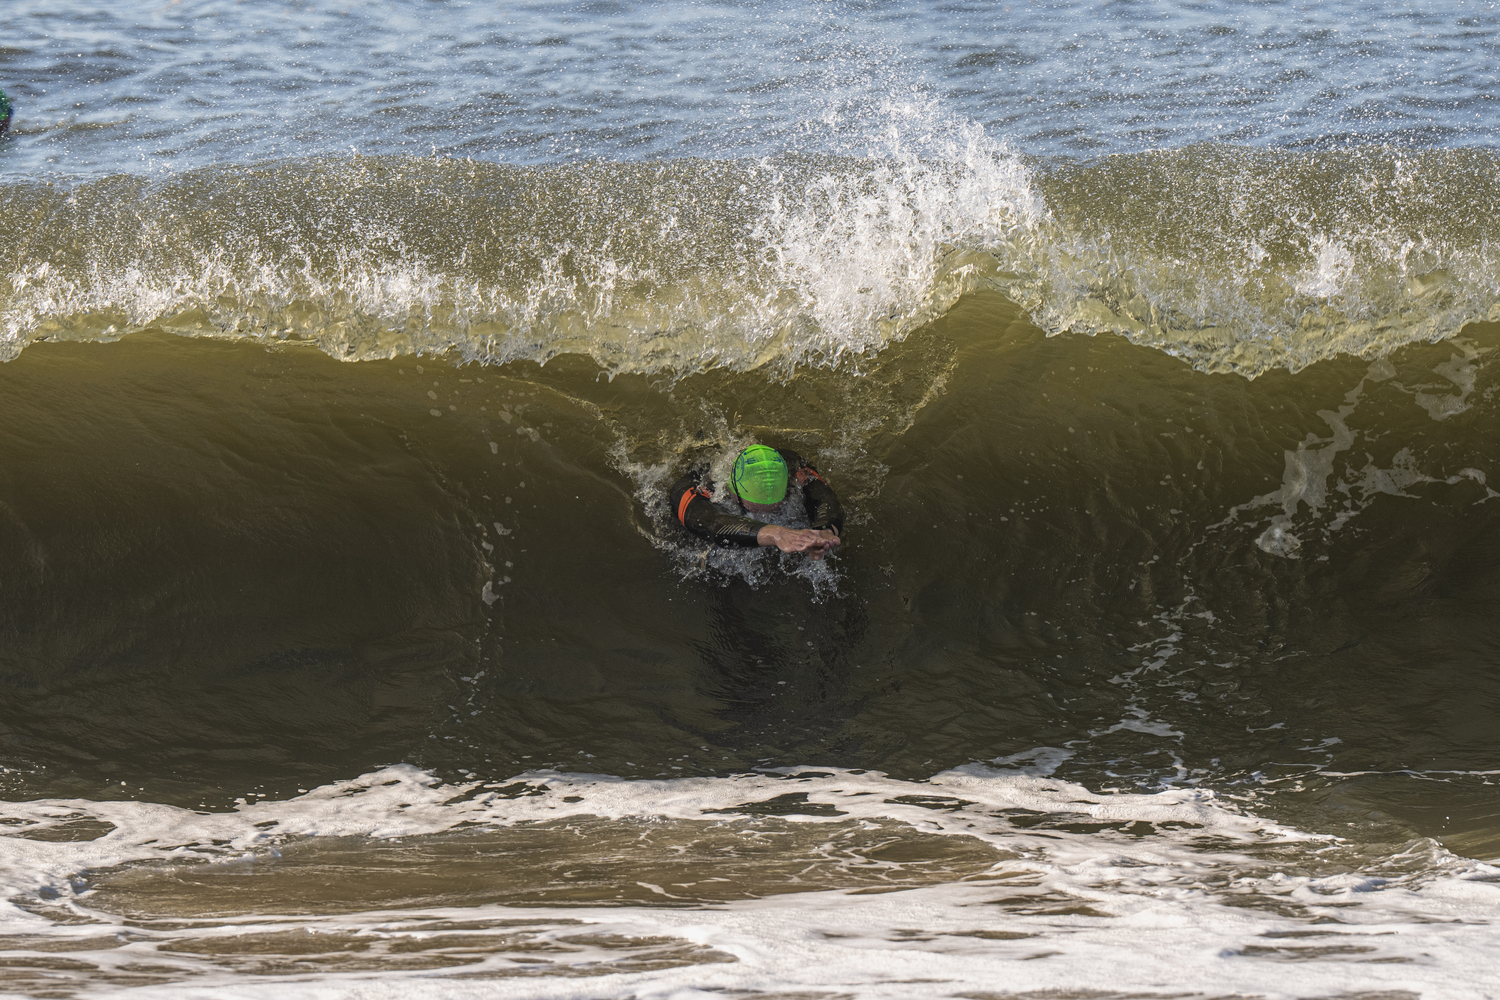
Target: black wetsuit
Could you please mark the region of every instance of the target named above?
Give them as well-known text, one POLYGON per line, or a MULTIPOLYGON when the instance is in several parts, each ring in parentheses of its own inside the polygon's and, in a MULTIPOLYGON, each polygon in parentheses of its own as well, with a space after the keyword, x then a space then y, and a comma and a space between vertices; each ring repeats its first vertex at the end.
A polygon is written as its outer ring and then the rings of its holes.
MULTIPOLYGON (((685 475, 673 485, 669 494, 672 512, 689 531, 719 546, 758 546, 758 532, 769 523, 753 519, 744 512, 734 514, 723 511, 709 499, 710 489, 702 472, 685 475)), ((815 468, 793 451, 776 449, 787 465, 792 484, 801 488, 810 528, 831 529, 841 535, 844 514, 836 495, 815 468)))

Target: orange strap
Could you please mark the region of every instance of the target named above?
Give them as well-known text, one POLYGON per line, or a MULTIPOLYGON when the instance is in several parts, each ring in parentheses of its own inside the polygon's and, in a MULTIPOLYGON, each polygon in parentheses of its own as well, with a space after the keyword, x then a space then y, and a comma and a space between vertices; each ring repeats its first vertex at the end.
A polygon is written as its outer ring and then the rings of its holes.
POLYGON ((684 492, 679 502, 677 514, 680 523, 685 524, 685 514, 692 500, 696 497, 710 498, 708 492, 700 486, 689 489, 684 492))
POLYGON ((816 479, 826 484, 826 480, 819 474, 817 470, 809 466, 804 466, 797 470, 796 477, 799 486, 805 484, 809 478, 816 479))

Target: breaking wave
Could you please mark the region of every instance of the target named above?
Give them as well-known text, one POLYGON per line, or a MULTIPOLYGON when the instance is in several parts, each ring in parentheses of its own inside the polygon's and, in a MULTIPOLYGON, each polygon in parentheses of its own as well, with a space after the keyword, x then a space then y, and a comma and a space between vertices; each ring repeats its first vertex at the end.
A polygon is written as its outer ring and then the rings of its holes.
POLYGON ((1010 297, 1048 333, 1116 333, 1181 358, 1200 370, 1254 375, 1341 355, 1380 356, 1403 344, 1451 337, 1470 321, 1500 318, 1500 252, 1490 207, 1500 195, 1498 162, 1490 152, 1363 149, 1302 153, 1209 145, 1077 163, 1027 161, 969 126, 912 144, 894 137, 860 157, 786 155, 758 160, 686 160, 524 168, 450 159, 352 156, 209 168, 158 179, 127 175, 79 183, 13 184, 0 190, 0 209, 12 223, 0 237, 0 356, 10 358, 37 339, 109 340, 150 325, 192 336, 308 339, 335 357, 352 360, 450 352, 458 359, 492 362, 585 353, 614 372, 676 372, 839 363, 871 354, 945 312, 967 293, 989 288, 1010 297))

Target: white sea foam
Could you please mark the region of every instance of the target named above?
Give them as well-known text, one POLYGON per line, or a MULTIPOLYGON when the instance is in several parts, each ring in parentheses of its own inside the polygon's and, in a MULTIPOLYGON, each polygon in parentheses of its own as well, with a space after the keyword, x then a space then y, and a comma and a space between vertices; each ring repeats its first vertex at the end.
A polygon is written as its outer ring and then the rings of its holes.
MULTIPOLYGON (((1100 795, 1032 768, 1019 772, 974 765, 917 782, 834 769, 647 781, 542 771, 499 782, 446 785, 419 769, 398 765, 284 801, 243 802, 231 812, 209 813, 149 803, 61 800, 3 804, 0 859, 8 897, 34 903, 7 906, 2 924, 8 957, 56 987, 103 993, 128 980, 145 997, 708 997, 736 991, 823 991, 863 998, 986 996, 1061 989, 1184 995, 1323 996, 1373 990, 1435 998, 1494 997, 1487 957, 1498 944, 1492 918, 1500 901, 1500 869, 1451 856, 1430 842, 1416 842, 1390 856, 1359 855, 1334 838, 1305 834, 1234 808, 1203 788, 1100 795), (663 905, 423 905, 417 900, 382 909, 277 912, 273 899, 228 913, 213 893, 211 872, 273 871, 283 850, 315 857, 319 843, 347 838, 415 845, 463 831, 497 830, 485 850, 498 870, 527 863, 525 852, 507 856, 503 833, 589 817, 648 826, 658 846, 675 842, 674 822, 752 840, 777 824, 815 867, 826 836, 863 830, 885 846, 925 836, 925 843, 987 844, 995 860, 957 881, 901 883, 900 870, 929 864, 917 858, 859 862, 891 869, 887 892, 776 888, 772 896, 693 904, 670 880, 648 886, 663 905), (165 882, 169 895, 202 882, 192 913, 120 916, 108 907, 111 871, 147 878, 194 860, 208 866, 187 882, 165 882), (92 841, 31 840, 90 822, 114 826, 92 841), (755 802, 784 804, 778 817, 757 816, 755 802)), ((574 836, 570 866, 618 864, 617 848, 574 836)), ((1024 757, 1050 761, 1057 755, 1043 748, 1024 757)), ((314 878, 339 878, 336 863, 314 878)))

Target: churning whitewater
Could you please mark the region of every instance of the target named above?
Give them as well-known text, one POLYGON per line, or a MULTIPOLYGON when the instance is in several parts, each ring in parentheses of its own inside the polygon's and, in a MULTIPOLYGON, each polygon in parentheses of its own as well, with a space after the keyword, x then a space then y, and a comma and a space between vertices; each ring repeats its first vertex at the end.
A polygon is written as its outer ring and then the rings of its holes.
POLYGON ((1010 998, 1251 997, 1279 1000, 1492 1000, 1500 895, 1500 520, 1500 354, 1500 162, 1494 144, 1500 18, 1486 5, 1026 3, 561 5, 184 0, 142 12, 68 0, 0 12, 0 83, 14 111, 0 172, 0 995, 22 997, 1010 998), (825 561, 763 548, 711 548, 684 530, 667 492, 690 469, 722 484, 741 449, 759 442, 807 457, 844 505, 842 542, 825 561))

